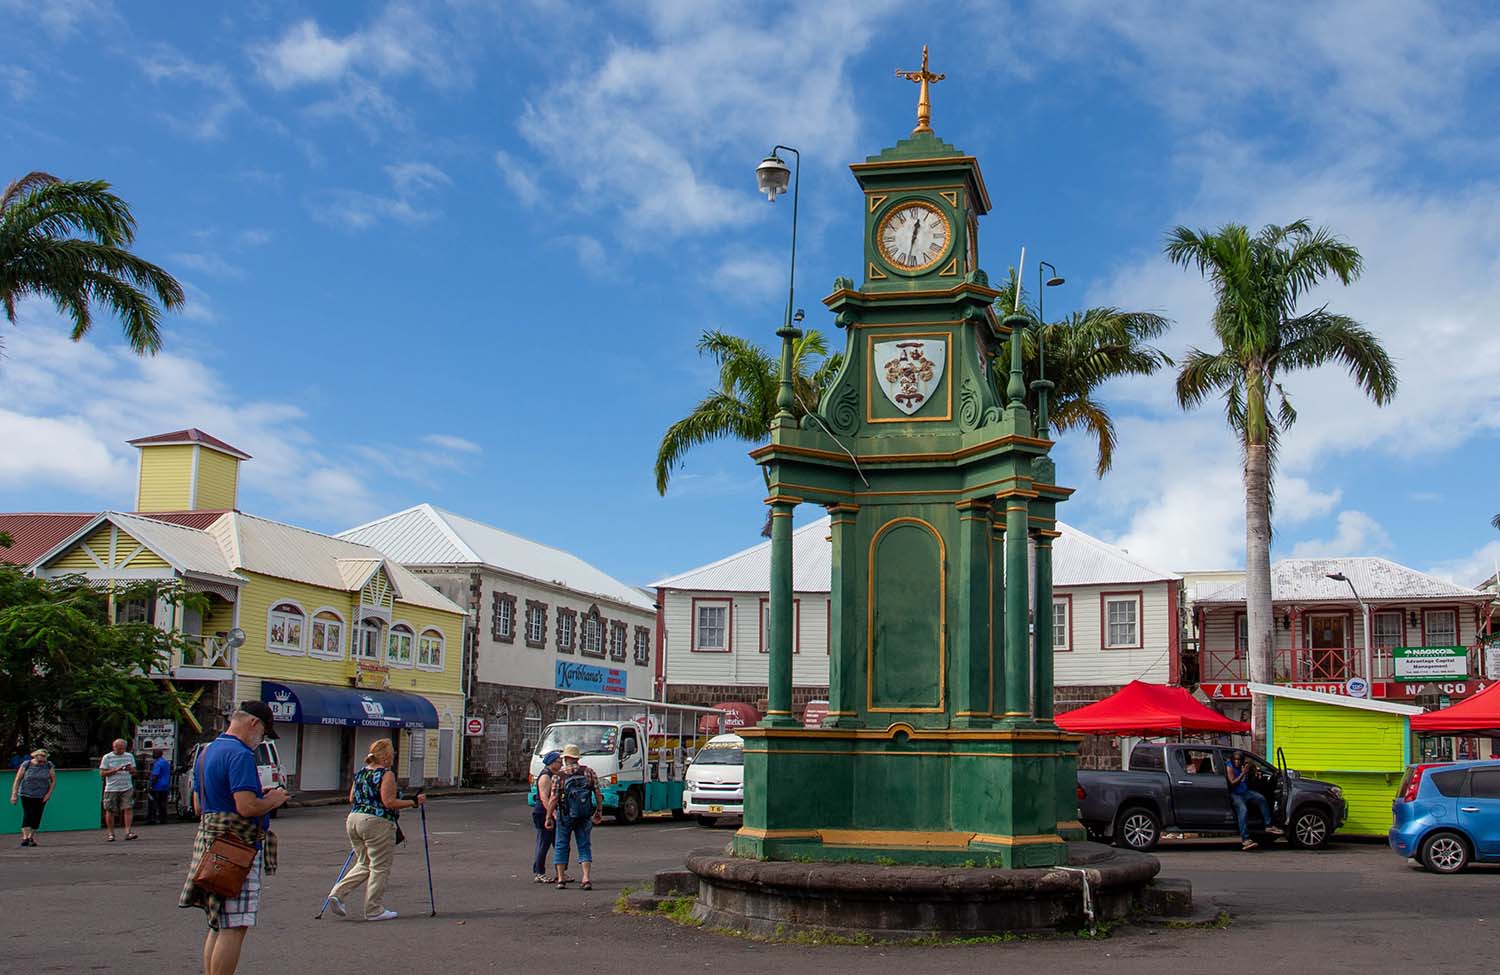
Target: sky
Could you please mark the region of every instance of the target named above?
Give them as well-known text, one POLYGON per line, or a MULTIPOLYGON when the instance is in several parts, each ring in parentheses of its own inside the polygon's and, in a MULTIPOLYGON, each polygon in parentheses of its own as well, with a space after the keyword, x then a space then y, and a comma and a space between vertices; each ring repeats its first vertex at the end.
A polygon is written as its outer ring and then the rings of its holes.
MULTIPOLYGON (((1276 489, 1274 556, 1380 555, 1472 586, 1500 563, 1500 382, 1500 13, 1484 3, 1364 0, 1303 4, 1016 2, 820 4, 530 0, 316 4, 253 0, 231 5, 0 0, 6 55, 0 66, 0 182, 34 171, 111 181, 140 222, 135 251, 181 278, 190 301, 166 320, 162 354, 135 358, 107 316, 77 345, 50 304, 23 303, 14 326, 0 321, 0 511, 61 511, 133 506, 134 438, 195 425, 245 450, 240 508, 330 532, 424 501, 570 551, 639 586, 760 542, 765 486, 739 441, 694 450, 661 498, 651 476, 659 436, 712 388, 716 375, 694 348, 703 329, 721 328, 773 346, 786 298, 791 208, 755 195, 753 168, 774 143, 798 147, 802 160, 796 302, 812 327, 843 341, 821 301, 839 274, 859 278, 863 199, 847 166, 905 137, 914 123, 915 86, 894 77, 932 47, 934 130, 981 162, 995 207, 980 225, 982 264, 1000 278, 1023 246, 1068 278, 1046 296, 1049 320, 1094 305, 1159 312, 1175 323, 1158 345, 1171 356, 1211 343, 1209 283, 1162 257, 1169 228, 1309 221, 1332 228, 1364 253, 1364 277, 1308 296, 1372 329, 1398 364, 1399 393, 1378 409, 1336 368, 1284 377, 1301 418, 1284 440, 1276 489)), ((1109 384, 1100 394, 1119 427, 1115 470, 1095 478, 1092 442, 1080 433, 1058 437, 1059 482, 1078 488, 1059 516, 1158 567, 1175 571, 1241 567, 1245 541, 1238 451, 1215 403, 1183 413, 1168 373, 1109 384)))

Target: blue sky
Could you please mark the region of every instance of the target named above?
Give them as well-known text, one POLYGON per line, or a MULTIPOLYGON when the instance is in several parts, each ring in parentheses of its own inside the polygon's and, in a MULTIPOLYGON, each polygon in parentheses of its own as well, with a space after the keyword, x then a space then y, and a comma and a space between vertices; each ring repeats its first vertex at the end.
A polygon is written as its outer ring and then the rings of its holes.
MULTIPOLYGON (((190 305, 168 321, 165 353, 145 361, 127 355, 110 320, 73 346, 50 306, 24 305, 0 368, 0 510, 83 510, 132 504, 134 459, 124 439, 194 424, 256 455, 243 476, 244 509, 332 531, 423 500, 561 546, 638 585, 758 542, 763 484, 737 442, 695 451, 663 500, 650 476, 658 436, 714 382, 693 342, 709 326, 773 341, 784 299, 789 208, 754 195, 753 167, 774 142, 798 146, 804 161, 797 300, 812 326, 835 332, 821 302, 836 274, 859 275, 861 198, 846 166, 902 138, 913 125, 915 87, 892 77, 932 45, 935 131, 980 159, 996 206, 981 226, 983 265, 998 277, 1023 245, 1069 278, 1048 295, 1049 317, 1094 304, 1156 310, 1178 323, 1160 345, 1173 356, 1207 339, 1208 285, 1160 257, 1167 228, 1308 219, 1334 227, 1364 251, 1368 272, 1355 286, 1313 296, 1371 326, 1397 360, 1402 388, 1391 408, 1375 410, 1337 370, 1288 377, 1302 419, 1287 439, 1278 488, 1276 555, 1377 554, 1474 584, 1498 561, 1500 447, 1500 276, 1500 16, 1478 3, 1259 4, 1222 17, 1211 4, 1089 2, 843 5, 509 2, 182 5, 0 0, 8 57, 0 67, 0 179, 40 168, 66 178, 107 178, 135 207, 139 250, 187 283, 190 305)), ((1092 444, 1076 434, 1059 442, 1060 479, 1079 488, 1062 517, 1168 570, 1241 565, 1244 527, 1235 448, 1215 408, 1182 414, 1161 377, 1114 384, 1104 395, 1121 430, 1117 468, 1101 482, 1092 475, 1092 444)))

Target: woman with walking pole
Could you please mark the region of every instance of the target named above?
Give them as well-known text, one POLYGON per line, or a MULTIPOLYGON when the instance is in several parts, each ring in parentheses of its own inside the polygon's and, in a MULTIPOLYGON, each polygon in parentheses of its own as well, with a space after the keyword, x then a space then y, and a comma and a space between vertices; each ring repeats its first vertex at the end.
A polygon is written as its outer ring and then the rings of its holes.
POLYGON ((362 884, 366 885, 364 915, 366 921, 385 921, 397 918, 397 912, 384 908, 383 897, 396 849, 396 811, 421 806, 426 800, 421 794, 407 800, 398 798, 396 778, 391 769, 395 747, 390 739, 379 739, 373 743, 364 768, 357 772, 350 793, 351 811, 346 821, 346 831, 355 855, 355 863, 329 893, 329 901, 335 913, 342 917, 348 915, 343 899, 362 884))

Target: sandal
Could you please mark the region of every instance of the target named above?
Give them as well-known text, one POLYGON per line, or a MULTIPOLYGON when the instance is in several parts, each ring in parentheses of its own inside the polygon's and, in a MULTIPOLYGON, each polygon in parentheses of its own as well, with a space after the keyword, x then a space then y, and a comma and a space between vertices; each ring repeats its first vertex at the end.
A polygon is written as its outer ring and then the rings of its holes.
POLYGON ((567 881, 560 881, 555 884, 556 889, 561 890, 565 890, 567 886, 567 881))
POLYGON ((107 835, 107 842, 114 842, 116 839, 115 834, 111 833, 107 835))
POLYGON ((591 881, 584 881, 581 885, 581 890, 593 890, 593 886, 591 881))
POLYGON ((138 834, 130 832, 126 834, 125 838, 127 841, 131 840, 135 840, 139 838, 138 834))

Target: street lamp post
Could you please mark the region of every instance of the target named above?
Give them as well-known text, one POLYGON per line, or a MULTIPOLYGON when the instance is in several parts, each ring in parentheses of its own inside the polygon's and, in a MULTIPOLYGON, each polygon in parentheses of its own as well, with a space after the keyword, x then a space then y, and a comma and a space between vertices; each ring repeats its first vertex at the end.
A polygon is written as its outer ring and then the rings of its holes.
POLYGON ((1057 269, 1049 262, 1043 261, 1038 264, 1038 312, 1036 329, 1038 350, 1038 379, 1031 383, 1031 387, 1037 394, 1038 409, 1037 414, 1037 437, 1047 439, 1049 435, 1048 399, 1055 384, 1045 378, 1045 352, 1044 331, 1045 327, 1044 298, 1046 288, 1059 286, 1065 283, 1065 279, 1057 274, 1057 269), (1052 274, 1050 278, 1044 277, 1043 268, 1051 269, 1052 274))
POLYGON ((1365 676, 1368 681, 1373 682, 1373 640, 1371 630, 1371 619, 1366 605, 1360 596, 1353 582, 1343 572, 1326 573, 1326 578, 1338 582, 1343 582, 1348 585, 1360 608, 1365 643, 1364 652, 1365 676))
MULTIPOLYGON (((771 572, 769 598, 770 612, 768 702, 765 724, 769 726, 791 726, 796 723, 791 710, 792 688, 793 575, 792 556, 792 522, 795 503, 773 492, 771 500, 771 572)), ((803 335, 794 322, 801 319, 801 312, 794 314, 795 263, 797 218, 800 189, 800 153, 792 147, 777 145, 756 168, 757 187, 772 202, 791 185, 793 197, 791 268, 784 324, 777 332, 782 341, 777 413, 772 425, 773 437, 794 424, 795 391, 793 385, 793 365, 794 343, 803 335), (777 153, 782 150, 792 153, 796 159, 796 169, 793 173, 777 153)))

